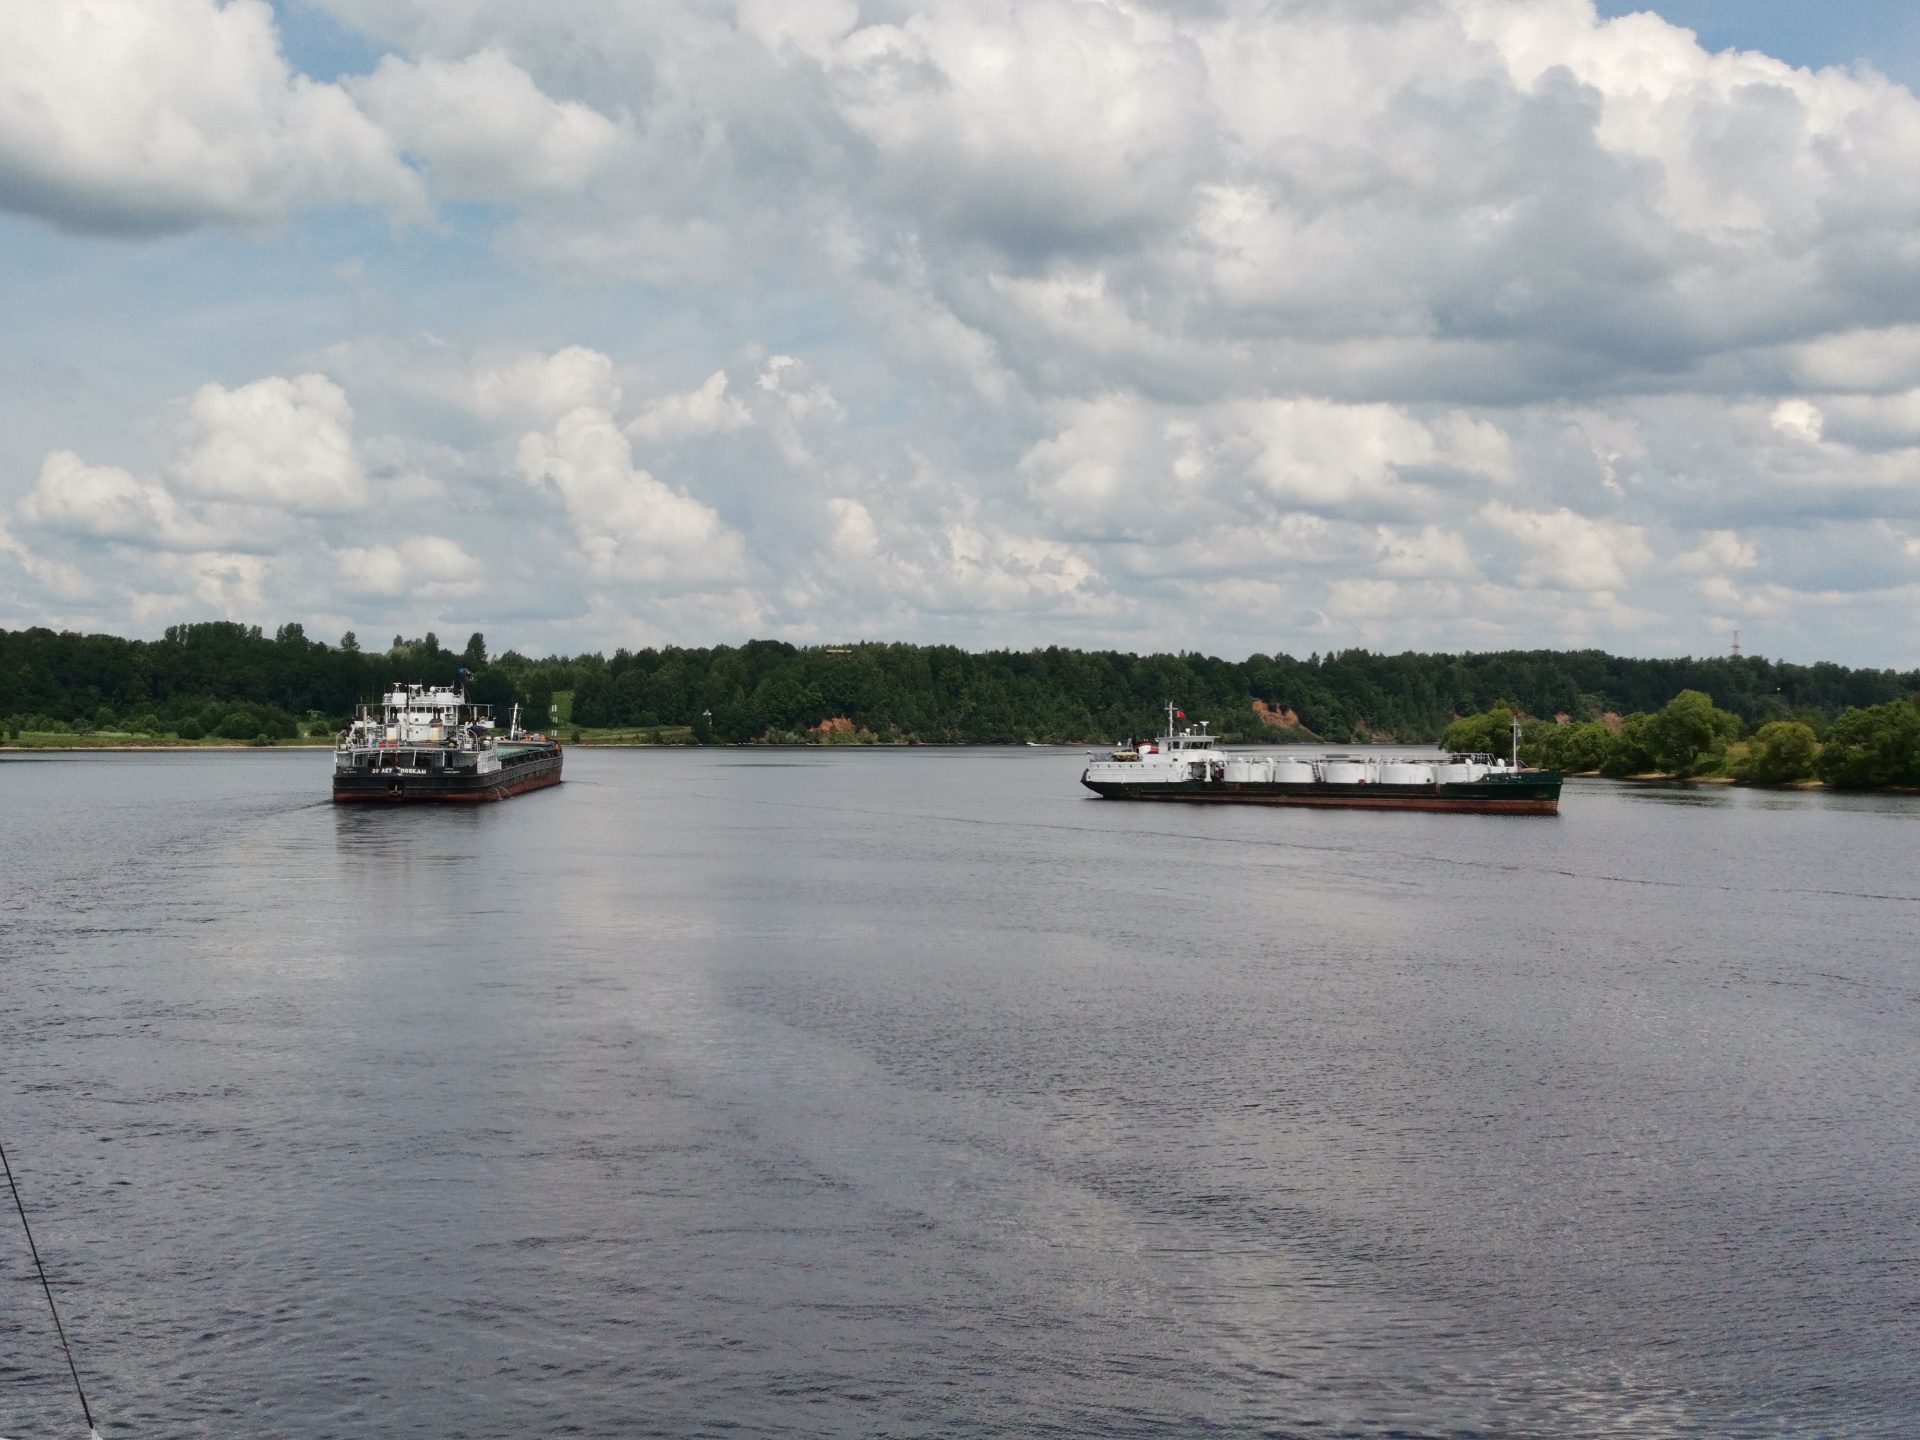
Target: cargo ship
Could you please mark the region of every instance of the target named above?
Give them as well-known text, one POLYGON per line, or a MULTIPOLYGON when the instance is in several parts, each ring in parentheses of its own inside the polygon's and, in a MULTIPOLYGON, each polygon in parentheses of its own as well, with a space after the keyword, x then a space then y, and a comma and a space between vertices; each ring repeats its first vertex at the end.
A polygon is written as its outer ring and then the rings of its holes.
POLYGON ((1090 761, 1081 782, 1103 798, 1120 799, 1507 814, 1557 814, 1562 779, 1560 772, 1522 768, 1518 762, 1517 726, 1512 759, 1485 754, 1457 754, 1433 760, 1394 754, 1309 756, 1221 751, 1216 737, 1205 733, 1205 725, 1173 731, 1174 706, 1168 705, 1168 733, 1090 761))
POLYGON ((560 783, 563 764, 560 744, 544 734, 521 731, 518 705, 513 707, 504 735, 498 730, 490 706, 468 704, 463 691, 412 684, 397 686, 383 695, 378 707, 364 706, 337 738, 332 795, 334 802, 488 802, 560 783))

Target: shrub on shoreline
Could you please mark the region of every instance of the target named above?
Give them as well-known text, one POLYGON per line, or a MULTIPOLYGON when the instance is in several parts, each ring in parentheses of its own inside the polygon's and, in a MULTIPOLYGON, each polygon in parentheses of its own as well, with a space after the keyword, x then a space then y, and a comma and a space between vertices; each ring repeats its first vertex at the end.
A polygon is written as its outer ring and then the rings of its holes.
POLYGON ((1749 744, 1747 753, 1729 768, 1739 783, 1761 785, 1783 785, 1813 779, 1820 746, 1812 727, 1799 721, 1775 721, 1762 726, 1749 744))
POLYGON ((1865 789, 1920 785, 1920 695, 1906 700, 1846 711, 1832 725, 1814 767, 1820 779, 1838 789, 1865 789))

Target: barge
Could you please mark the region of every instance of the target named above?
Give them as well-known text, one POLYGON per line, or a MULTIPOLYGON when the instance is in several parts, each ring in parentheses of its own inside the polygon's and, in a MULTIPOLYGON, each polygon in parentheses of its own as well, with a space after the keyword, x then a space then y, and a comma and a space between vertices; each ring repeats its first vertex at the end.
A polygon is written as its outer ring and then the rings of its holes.
POLYGON ((492 801, 560 783, 563 760, 560 744, 544 734, 521 732, 515 705, 505 734, 498 733, 490 706, 468 704, 463 691, 415 684, 399 686, 384 694, 378 707, 361 706, 359 715, 338 735, 331 797, 335 803, 473 802, 492 801))
POLYGON ((1174 709, 1170 704, 1167 735, 1114 751, 1106 759, 1091 759, 1081 783, 1103 798, 1112 799, 1432 811, 1491 814, 1557 814, 1562 781, 1561 772, 1521 768, 1516 743, 1512 760, 1486 754, 1454 755, 1435 760, 1403 756, 1224 753, 1203 725, 1173 732, 1174 709))

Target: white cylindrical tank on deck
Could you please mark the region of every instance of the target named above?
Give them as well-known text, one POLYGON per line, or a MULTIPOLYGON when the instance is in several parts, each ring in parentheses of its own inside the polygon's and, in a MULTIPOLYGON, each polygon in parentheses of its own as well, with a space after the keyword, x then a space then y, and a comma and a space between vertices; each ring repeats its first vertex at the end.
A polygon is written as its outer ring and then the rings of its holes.
POLYGON ((1291 757, 1281 757, 1274 760, 1271 766, 1271 781, 1278 784, 1312 784, 1315 779, 1314 767, 1310 762, 1291 757))
POLYGON ((1358 784, 1367 780, 1368 765, 1365 761, 1345 758, 1330 758, 1321 761, 1318 766, 1320 781, 1329 784, 1358 784))
POLYGON ((1236 756, 1226 759, 1224 780, 1229 783, 1265 783, 1269 778, 1271 761, 1264 757, 1236 756))
POLYGON ((1485 773, 1485 767, 1463 757, 1457 757, 1451 761, 1436 767, 1438 773, 1437 777, 1441 783, 1474 783, 1485 773))
POLYGON ((1399 785, 1429 785, 1433 783, 1435 766, 1430 762, 1403 760, 1389 760, 1380 765, 1380 783, 1399 785))

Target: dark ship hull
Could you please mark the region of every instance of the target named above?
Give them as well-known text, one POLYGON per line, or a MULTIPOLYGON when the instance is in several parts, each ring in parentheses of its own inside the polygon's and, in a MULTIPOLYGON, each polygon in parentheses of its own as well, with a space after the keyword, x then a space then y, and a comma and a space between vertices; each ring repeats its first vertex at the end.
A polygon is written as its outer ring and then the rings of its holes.
POLYGON ((332 796, 334 803, 473 803, 500 800, 532 790, 560 784, 562 767, 561 747, 553 741, 502 742, 498 744, 499 768, 485 772, 451 762, 467 758, 433 750, 398 747, 373 752, 366 766, 334 773, 332 796))
POLYGON ((1184 802, 1431 811, 1494 814, 1557 814, 1562 778, 1558 771, 1530 771, 1512 775, 1490 776, 1471 782, 1426 784, 1346 783, 1274 783, 1195 779, 1173 782, 1082 781, 1103 798, 1184 802))

